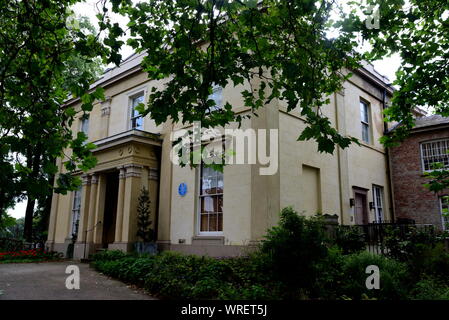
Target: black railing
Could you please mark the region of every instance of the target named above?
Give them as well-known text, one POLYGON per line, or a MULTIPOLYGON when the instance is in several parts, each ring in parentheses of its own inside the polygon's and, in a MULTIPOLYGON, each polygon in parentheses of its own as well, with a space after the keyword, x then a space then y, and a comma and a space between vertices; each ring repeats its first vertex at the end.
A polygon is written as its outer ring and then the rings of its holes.
POLYGON ((387 241, 389 237, 395 237, 397 240, 406 239, 410 232, 418 231, 428 234, 433 234, 435 230, 433 225, 409 223, 397 223, 384 221, 382 222, 376 222, 365 225, 356 225, 360 230, 364 237, 367 250, 372 253, 381 254, 388 254, 387 241))

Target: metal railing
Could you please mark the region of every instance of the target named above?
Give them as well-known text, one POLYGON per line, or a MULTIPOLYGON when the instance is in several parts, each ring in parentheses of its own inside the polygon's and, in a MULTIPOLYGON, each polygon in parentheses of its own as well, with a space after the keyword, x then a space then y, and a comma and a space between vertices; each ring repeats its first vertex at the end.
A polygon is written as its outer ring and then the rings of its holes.
POLYGON ((387 242, 388 238, 393 236, 399 240, 404 239, 412 232, 420 232, 428 234, 435 234, 435 229, 433 225, 429 224, 403 223, 391 222, 382 221, 384 222, 376 222, 365 225, 356 225, 360 230, 364 237, 367 250, 372 253, 381 254, 388 254, 387 242))

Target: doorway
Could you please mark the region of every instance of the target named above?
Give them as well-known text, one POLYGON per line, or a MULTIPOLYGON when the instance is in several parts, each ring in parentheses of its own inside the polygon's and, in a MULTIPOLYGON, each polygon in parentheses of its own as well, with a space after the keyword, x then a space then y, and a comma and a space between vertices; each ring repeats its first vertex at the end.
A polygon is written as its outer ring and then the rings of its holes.
POLYGON ((354 205, 355 209, 354 208, 355 218, 355 224, 358 225, 365 225, 369 223, 369 217, 367 205, 367 191, 362 189, 354 189, 354 197, 355 201, 354 205))
POLYGON ((119 172, 117 171, 106 174, 106 193, 104 209, 104 220, 103 224, 102 245, 103 248, 107 248, 109 244, 114 242, 115 238, 115 233, 117 210, 118 189, 119 183, 119 172))

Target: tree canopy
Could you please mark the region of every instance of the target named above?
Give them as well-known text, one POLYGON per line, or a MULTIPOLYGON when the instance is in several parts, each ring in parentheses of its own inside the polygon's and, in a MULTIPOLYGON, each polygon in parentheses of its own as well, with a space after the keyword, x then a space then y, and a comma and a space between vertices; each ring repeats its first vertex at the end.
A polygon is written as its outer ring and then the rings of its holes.
POLYGON ((364 56, 369 60, 377 60, 396 53, 400 55, 402 62, 399 69, 396 73, 396 80, 393 84, 396 88, 391 104, 386 111, 386 120, 401 122, 402 126, 398 127, 392 134, 384 137, 382 141, 388 146, 406 137, 414 125, 413 108, 418 107, 427 108, 430 112, 449 117, 449 2, 444 0, 387 0, 380 1, 374 0, 365 0, 361 3, 357 1, 351 1, 353 11, 345 18, 344 29, 348 32, 360 32, 363 38, 371 44, 372 50, 364 56), (379 28, 367 28, 364 21, 355 12, 361 8, 365 13, 377 5, 380 19, 379 28))
MULTIPOLYGON (((55 157, 63 157, 63 149, 70 147, 74 153, 64 159, 67 173, 58 175, 58 192, 65 192, 76 187, 80 183, 70 174, 75 170, 85 170, 94 166, 95 161, 90 152, 93 144, 82 144, 86 137, 80 134, 74 137, 70 129, 76 113, 73 109, 64 107, 64 103, 69 96, 81 98, 83 112, 90 112, 94 100, 102 97, 101 90, 89 92, 89 86, 97 75, 88 65, 106 52, 96 35, 87 33, 85 20, 74 24, 73 13, 68 9, 77 1, 73 0, 60 1, 53 0, 31 1, 20 1, 0 0, 0 170, 0 217, 15 199, 25 196, 33 200, 47 195, 52 186, 49 177, 57 172, 55 157), (82 69, 81 59, 86 62, 86 68, 82 69)), ((24 224, 30 228, 32 221, 32 214, 24 224)), ((31 228, 27 233, 31 236, 31 228)))
MULTIPOLYGON (((269 0, 262 1, 198 0, 182 0, 174 1, 152 0, 134 4, 130 1, 114 0, 112 10, 130 18, 127 26, 131 36, 126 42, 138 52, 148 52, 142 64, 150 79, 169 79, 163 89, 154 89, 149 95, 149 102, 143 113, 150 114, 158 124, 170 119, 189 123, 200 120, 204 127, 222 126, 233 121, 242 121, 243 117, 235 113, 231 104, 226 102, 223 109, 214 109, 214 101, 209 98, 214 85, 226 86, 231 85, 235 87, 244 83, 251 84, 250 89, 240 90, 245 105, 257 115, 257 110, 276 99, 286 102, 288 111, 299 107, 309 126, 299 135, 300 140, 316 139, 319 151, 332 153, 336 145, 344 148, 357 139, 343 136, 332 126, 330 120, 323 115, 320 108, 329 102, 328 96, 341 88, 343 82, 351 75, 345 71, 359 67, 360 55, 354 50, 357 45, 354 34, 340 29, 340 35, 334 39, 325 36, 334 26, 330 18, 335 1, 323 0, 317 5, 316 1, 291 1, 269 0)), ((105 19, 105 27, 117 37, 125 33, 118 24, 113 24, 105 19)), ((121 45, 117 41, 109 44, 112 48, 121 45)))

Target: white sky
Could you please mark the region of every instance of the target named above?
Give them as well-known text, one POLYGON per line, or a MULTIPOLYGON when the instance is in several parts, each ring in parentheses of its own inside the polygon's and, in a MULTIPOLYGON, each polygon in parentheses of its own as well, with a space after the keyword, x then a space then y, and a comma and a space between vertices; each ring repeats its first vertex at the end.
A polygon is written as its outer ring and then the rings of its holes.
MULTIPOLYGON (((395 78, 395 71, 399 68, 401 61, 399 55, 393 55, 395 56, 378 61, 374 62, 373 64, 378 72, 386 76, 393 82, 395 78)), ((99 29, 98 27, 96 15, 98 11, 96 4, 99 0, 87 0, 83 3, 79 3, 74 6, 74 11, 76 15, 85 16, 89 17, 92 23, 96 26, 97 30, 99 29)), ((22 201, 21 203, 17 203, 14 209, 10 209, 7 213, 14 217, 19 218, 25 216, 26 201, 22 201)), ((128 19, 122 16, 114 14, 112 17, 115 22, 119 22, 122 27, 124 27, 128 21, 128 19)), ((134 53, 131 47, 124 45, 121 50, 122 57, 123 59, 134 53)))

